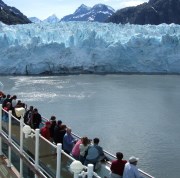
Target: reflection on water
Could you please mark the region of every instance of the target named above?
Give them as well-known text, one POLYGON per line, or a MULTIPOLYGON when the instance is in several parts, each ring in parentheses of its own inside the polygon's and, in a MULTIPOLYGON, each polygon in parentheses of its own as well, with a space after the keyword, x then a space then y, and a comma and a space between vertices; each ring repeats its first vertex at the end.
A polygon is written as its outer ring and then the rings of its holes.
POLYGON ((156 177, 169 178, 177 178, 180 174, 179 166, 173 163, 180 161, 180 144, 179 140, 180 130, 179 118, 180 112, 180 80, 179 76, 157 75, 107 75, 103 76, 93 75, 74 75, 72 76, 51 76, 42 77, 38 76, 26 77, 22 76, 12 77, 0 77, 0 81, 4 84, 4 89, 6 93, 15 94, 22 100, 28 104, 36 106, 41 114, 48 118, 52 115, 56 115, 58 119, 60 119, 72 128, 74 132, 82 136, 88 135, 91 138, 96 137, 100 137, 100 143, 105 149, 113 154, 117 151, 122 151, 126 159, 133 155, 140 158, 139 165, 140 168, 156 177))

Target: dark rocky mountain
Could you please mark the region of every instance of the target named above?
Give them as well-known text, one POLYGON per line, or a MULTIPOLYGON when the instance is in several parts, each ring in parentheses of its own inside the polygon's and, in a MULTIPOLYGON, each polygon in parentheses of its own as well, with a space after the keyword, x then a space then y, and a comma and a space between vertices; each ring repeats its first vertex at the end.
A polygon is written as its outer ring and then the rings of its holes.
POLYGON ((31 23, 31 21, 17 9, 14 7, 7 6, 2 0, 0 0, 0 21, 4 23, 9 25, 16 24, 22 24, 31 23))
POLYGON ((85 6, 87 5, 82 4, 74 13, 66 16, 61 19, 61 21, 92 21, 103 22, 113 14, 114 14, 115 10, 111 7, 103 4, 98 4, 92 7, 93 8, 85 6))
POLYGON ((108 19, 107 22, 119 23, 126 24, 124 23, 137 24, 143 25, 146 24, 152 24, 157 25, 163 23, 169 24, 171 23, 180 24, 180 0, 149 0, 149 2, 148 3, 144 3, 135 7, 130 7, 124 8, 119 10, 108 19))

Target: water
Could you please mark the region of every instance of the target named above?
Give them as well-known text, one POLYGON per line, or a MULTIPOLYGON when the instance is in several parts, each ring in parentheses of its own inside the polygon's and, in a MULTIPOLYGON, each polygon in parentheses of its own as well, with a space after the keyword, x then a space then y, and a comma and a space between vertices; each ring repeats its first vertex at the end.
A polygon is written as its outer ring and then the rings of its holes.
POLYGON ((175 75, 107 75, 103 76, 99 75, 74 75, 72 76, 52 76, 48 77, 36 76, 31 77, 17 76, 8 76, 0 77, 0 81, 3 82, 5 93, 15 94, 23 101, 29 105, 33 105, 37 107, 42 115, 48 118, 52 115, 56 115, 58 119, 60 119, 69 126, 71 126, 73 131, 82 137, 86 135, 91 138, 100 137, 100 144, 106 150, 114 154, 118 151, 123 152, 126 160, 132 155, 141 158, 137 166, 155 177, 164 178, 180 178, 180 172, 179 166, 180 158, 180 141, 179 137, 180 133, 180 77, 175 75))

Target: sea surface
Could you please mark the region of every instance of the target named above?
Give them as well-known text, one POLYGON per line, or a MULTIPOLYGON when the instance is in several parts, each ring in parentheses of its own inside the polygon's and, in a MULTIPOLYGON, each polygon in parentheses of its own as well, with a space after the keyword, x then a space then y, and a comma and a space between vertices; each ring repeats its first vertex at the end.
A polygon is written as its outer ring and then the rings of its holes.
POLYGON ((92 139, 95 137, 100 137, 100 145, 106 150, 114 154, 118 151, 123 152, 125 160, 133 155, 139 158, 138 167, 148 173, 158 178, 180 178, 180 172, 179 166, 180 160, 180 75, 70 75, 68 76, 1 76, 0 79, 3 85, 3 89, 6 94, 16 94, 21 100, 29 105, 35 106, 44 117, 49 118, 52 114, 72 128, 73 132, 81 136, 87 136, 92 139))

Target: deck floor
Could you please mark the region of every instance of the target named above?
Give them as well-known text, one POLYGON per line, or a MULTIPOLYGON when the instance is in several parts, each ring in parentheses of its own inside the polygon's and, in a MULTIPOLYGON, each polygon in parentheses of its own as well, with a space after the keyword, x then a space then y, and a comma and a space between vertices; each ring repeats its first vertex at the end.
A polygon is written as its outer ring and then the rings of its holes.
POLYGON ((16 170, 12 167, 12 168, 7 167, 7 160, 4 156, 0 156, 0 178, 18 178, 19 177, 16 170))

